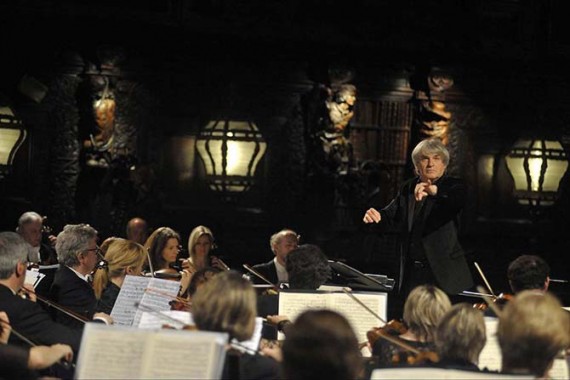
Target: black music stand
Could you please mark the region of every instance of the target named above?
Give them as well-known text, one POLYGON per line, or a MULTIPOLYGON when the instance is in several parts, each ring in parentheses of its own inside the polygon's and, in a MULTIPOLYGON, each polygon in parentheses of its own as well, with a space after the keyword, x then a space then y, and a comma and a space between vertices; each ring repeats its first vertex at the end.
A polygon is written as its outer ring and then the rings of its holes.
POLYGON ((382 275, 371 275, 365 274, 343 263, 329 260, 329 264, 331 268, 332 279, 329 283, 333 285, 347 286, 354 290, 389 292, 393 290, 395 281, 394 280, 382 275))

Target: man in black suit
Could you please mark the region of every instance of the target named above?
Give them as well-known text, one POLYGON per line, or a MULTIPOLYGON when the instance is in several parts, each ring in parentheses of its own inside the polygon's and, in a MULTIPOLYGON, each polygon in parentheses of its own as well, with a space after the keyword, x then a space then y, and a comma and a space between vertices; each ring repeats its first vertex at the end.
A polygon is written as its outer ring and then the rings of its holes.
MULTIPOLYGON (((72 347, 74 351, 78 352, 82 331, 74 330, 53 321, 45 310, 32 300, 24 299, 17 295, 24 285, 29 246, 19 235, 13 232, 0 232, 0 310, 6 312, 13 330, 18 332, 30 340, 41 345, 66 344, 72 347)), ((9 337, 11 343, 25 347, 28 345, 13 334, 9 337)))
MULTIPOLYGON (((299 240, 297 233, 289 229, 284 229, 272 235, 270 239, 270 246, 275 256, 272 260, 266 263, 254 265, 253 268, 272 283, 275 284, 284 283, 288 282, 288 274, 286 268, 286 260, 288 253, 297 248, 299 240)), ((255 283, 264 283, 255 277, 254 280, 255 283)))
POLYGON ((449 153, 439 139, 428 139, 420 142, 412 151, 412 160, 418 177, 405 182, 397 195, 388 206, 379 211, 373 208, 366 211, 363 219, 364 223, 378 223, 382 221, 399 226, 401 231, 400 272, 399 290, 406 296, 415 286, 429 283, 437 285, 449 294, 455 294, 473 286, 473 280, 462 249, 458 241, 457 232, 458 216, 464 205, 466 196, 466 189, 462 180, 444 175, 449 161, 449 153))
MULTIPOLYGON (((91 285, 91 274, 100 260, 100 250, 97 244, 97 231, 92 227, 86 224, 66 225, 57 238, 56 249, 61 268, 57 271, 50 292, 50 297, 53 301, 66 308, 89 319, 94 317, 96 298, 91 285)), ((83 323, 59 311, 56 315, 56 321, 74 328, 82 327, 83 323)), ((108 324, 111 320, 107 314, 99 313, 108 324)))

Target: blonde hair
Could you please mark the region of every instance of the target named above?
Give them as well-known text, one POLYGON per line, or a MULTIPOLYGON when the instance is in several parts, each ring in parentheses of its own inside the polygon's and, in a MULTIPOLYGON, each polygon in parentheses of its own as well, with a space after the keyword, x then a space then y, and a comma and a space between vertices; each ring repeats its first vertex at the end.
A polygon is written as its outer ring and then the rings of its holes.
POLYGON ((255 325, 255 318, 257 314, 257 306, 256 295, 251 283, 235 271, 224 271, 211 278, 204 286, 200 287, 193 298, 193 319, 200 330, 224 332, 229 332, 230 338, 234 338, 240 341, 250 339, 253 333, 255 325))
POLYGON ((126 275, 126 269, 129 267, 139 268, 144 264, 146 257, 144 249, 140 244, 121 238, 115 238, 108 247, 105 257, 105 261, 107 261, 107 267, 99 269, 95 273, 93 281, 93 288, 97 299, 101 298, 103 291, 108 285, 109 281, 113 278, 121 277, 126 275))
POLYGON ((502 353, 502 371, 508 371, 526 369, 537 377, 546 376, 549 368, 555 357, 561 350, 570 346, 570 320, 569 313, 562 309, 561 303, 553 295, 530 290, 526 290, 517 294, 514 299, 507 303, 500 316, 497 332, 497 336, 502 353))
POLYGON ((435 332, 435 345, 441 359, 464 359, 474 364, 478 363, 480 353, 486 342, 486 331, 483 313, 479 310, 473 308, 473 306, 465 303, 461 303, 452 306, 444 316, 440 320, 435 332))
POLYGON ((194 228, 191 232, 188 241, 188 251, 190 258, 194 261, 195 257, 195 253, 194 248, 198 240, 202 236, 208 236, 213 249, 214 247, 214 236, 212 232, 208 227, 200 225, 194 228))
POLYGON ((403 319, 409 328, 418 338, 429 342, 433 340, 435 330, 442 316, 451 308, 451 304, 447 295, 440 289, 432 285, 421 285, 412 290, 406 300, 403 313, 403 319))

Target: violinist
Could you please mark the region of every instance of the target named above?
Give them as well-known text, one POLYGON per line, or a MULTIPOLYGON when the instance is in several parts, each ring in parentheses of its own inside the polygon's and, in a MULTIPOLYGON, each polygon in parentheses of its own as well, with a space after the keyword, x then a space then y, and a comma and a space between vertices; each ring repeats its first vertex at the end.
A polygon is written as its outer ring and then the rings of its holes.
MULTIPOLYGON (((422 285, 413 289, 407 298, 404 305, 403 320, 408 329, 397 336, 400 340, 412 347, 420 351, 434 351, 434 338, 435 330, 442 316, 451 308, 451 303, 447 295, 440 289, 432 285, 422 285)), ((378 328, 378 334, 368 334, 372 349, 373 355, 378 357, 378 362, 380 366, 388 366, 402 364, 406 364, 408 361, 409 353, 393 343, 381 338, 381 335, 387 333, 378 328)))
MULTIPOLYGON (((56 273, 50 292, 51 300, 75 313, 84 317, 89 320, 95 317, 108 324, 113 322, 109 315, 102 313, 95 314, 96 297, 91 284, 92 280, 92 273, 100 260, 100 249, 97 245, 97 231, 86 223, 76 225, 66 225, 57 238, 56 249, 61 266, 56 273)), ((83 322, 57 310, 55 320, 73 328, 83 328, 83 322)))
POLYGON ((282 349, 284 376, 288 379, 355 379, 362 378, 363 374, 362 358, 355 334, 346 318, 334 311, 321 309, 305 311, 295 321, 290 328, 282 349))
POLYGON ((42 231, 44 230, 43 219, 38 213, 29 210, 21 215, 18 221, 18 226, 16 230, 32 248, 32 250, 28 257, 29 262, 42 265, 53 265, 58 263, 57 255, 54 248, 56 240, 56 237, 52 235, 48 236, 49 244, 42 242, 42 231))
MULTIPOLYGON (((199 330, 225 332, 229 334, 230 342, 234 339, 239 342, 251 339, 255 326, 255 318, 257 314, 256 305, 256 295, 252 284, 239 273, 234 271, 224 271, 216 275, 197 291, 193 299, 193 315, 194 321, 199 330)), ((243 379, 276 379, 281 378, 278 363, 272 358, 240 352, 230 348, 227 355, 222 378, 243 379)))
POLYGON ((215 248, 214 236, 212 232, 208 227, 200 225, 194 228, 189 235, 188 246, 189 258, 182 263, 183 268, 187 269, 192 272, 195 272, 208 266, 216 267, 223 270, 229 270, 230 268, 222 261, 218 257, 209 255, 211 251, 215 248))
MULTIPOLYGON (((266 263, 254 265, 252 268, 258 272, 274 284, 285 283, 289 282, 287 269, 286 268, 286 260, 289 253, 298 247, 299 239, 297 233, 289 229, 284 229, 272 235, 270 239, 270 247, 275 256, 272 260, 266 263)), ((254 277, 254 283, 260 283, 258 279, 254 277)))
POLYGON ((550 281, 550 267, 543 259, 538 256, 532 255, 521 255, 511 262, 508 267, 507 274, 510 287, 515 294, 524 290, 533 290, 541 292, 546 292, 548 289, 550 281))
POLYGON ((444 368, 464 370, 479 371, 478 363, 480 354, 486 343, 486 329, 483 315, 480 311, 473 308, 470 304, 464 303, 460 303, 452 306, 440 320, 435 333, 435 347, 440 359, 436 366, 444 368))
POLYGON ((180 271, 175 268, 177 256, 179 252, 180 242, 180 235, 175 231, 168 227, 160 227, 153 232, 147 240, 144 247, 147 250, 150 261, 147 265, 146 271, 154 271, 153 275, 160 274, 173 275, 173 279, 177 281, 180 280, 181 284, 180 295, 186 292, 191 276, 190 272, 187 270, 180 271))
POLYGON ((501 349, 502 362, 501 373, 510 374, 530 375, 538 378, 549 378, 549 372, 555 358, 561 351, 570 347, 570 320, 569 313, 563 309, 558 299, 549 293, 540 293, 530 290, 526 290, 516 294, 515 298, 506 304, 500 316, 497 331, 498 342, 501 349))
POLYGON ((0 312, 0 374, 2 374, 2 378, 15 378, 34 379, 39 377, 35 370, 45 369, 55 364, 61 360, 71 361, 73 357, 73 352, 70 346, 63 344, 56 344, 49 346, 33 346, 28 349, 7 344, 12 330, 9 319, 5 312, 0 312))
MULTIPOLYGON (((50 316, 41 306, 30 300, 21 298, 18 293, 23 287, 27 263, 28 245, 19 235, 13 232, 0 232, 0 272, 0 309, 6 313, 13 329, 17 331, 28 339, 38 344, 51 346, 58 343, 70 345, 76 354, 80 344, 82 331, 69 328, 52 320, 50 316)), ((27 344, 14 335, 10 335, 10 343, 27 348, 27 344)))
POLYGON ((106 266, 96 271, 93 282, 93 287, 97 301, 95 309, 98 312, 102 312, 110 314, 117 298, 126 275, 132 275, 137 276, 141 275, 146 256, 144 248, 140 244, 125 239, 117 238, 108 246, 105 256, 106 266))

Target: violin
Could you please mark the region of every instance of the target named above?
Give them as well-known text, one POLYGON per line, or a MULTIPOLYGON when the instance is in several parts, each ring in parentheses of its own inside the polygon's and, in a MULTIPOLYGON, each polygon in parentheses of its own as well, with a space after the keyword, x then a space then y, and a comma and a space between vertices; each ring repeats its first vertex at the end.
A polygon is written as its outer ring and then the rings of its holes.
POLYGON ((368 344, 369 342, 372 347, 376 341, 381 338, 382 335, 398 336, 406 333, 408 329, 404 322, 394 319, 388 322, 383 326, 378 328, 374 328, 368 331, 367 334, 368 344))
MULTIPOLYGON (((492 300, 492 302, 500 308, 504 307, 508 301, 512 300, 514 296, 515 295, 509 294, 501 293, 497 296, 491 296, 492 300)), ((484 302, 480 303, 474 303, 472 307, 478 310, 485 311, 489 308, 489 306, 487 302, 484 302)))

